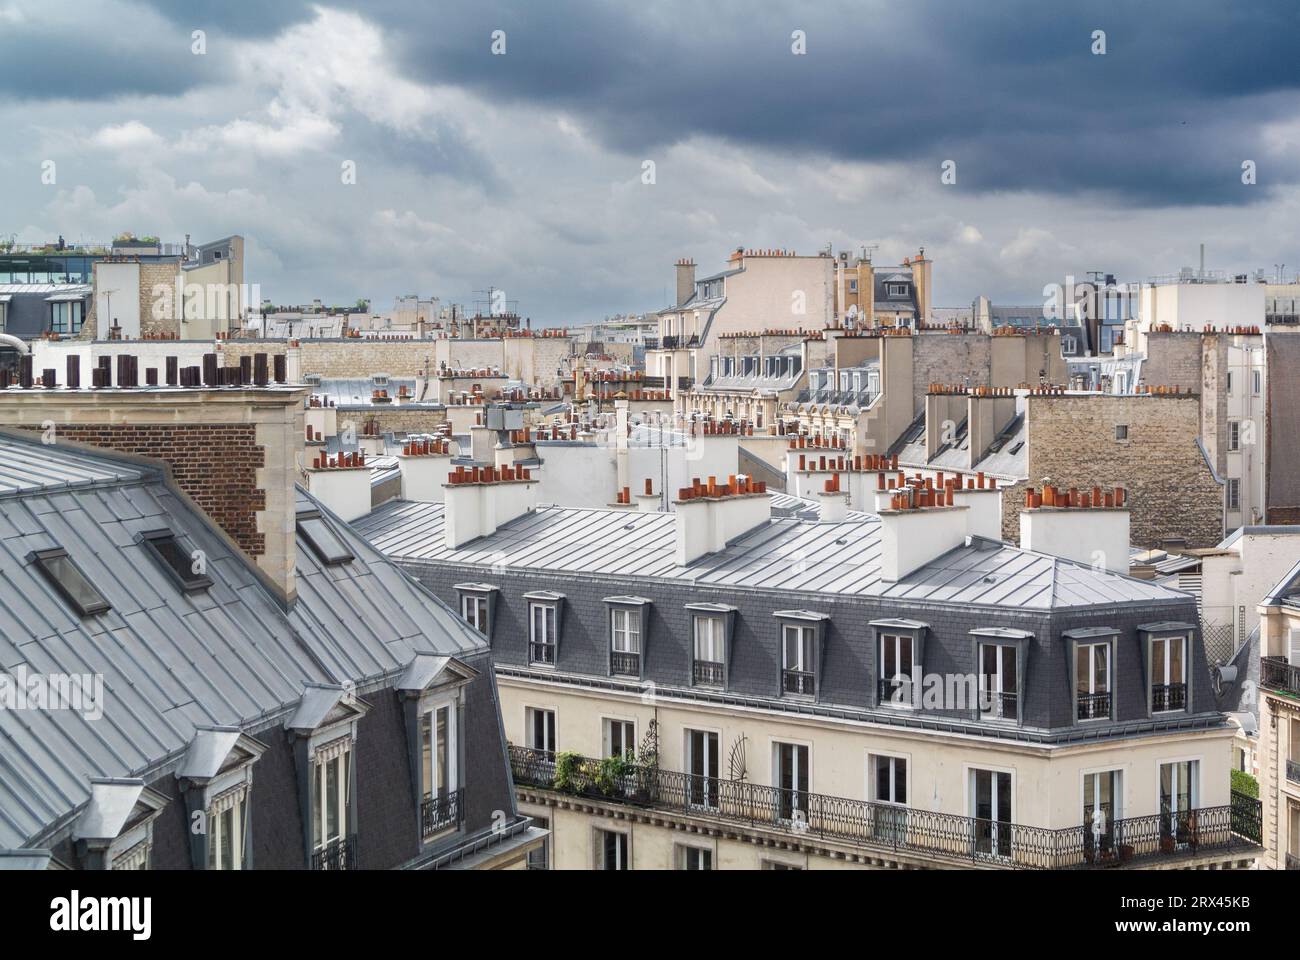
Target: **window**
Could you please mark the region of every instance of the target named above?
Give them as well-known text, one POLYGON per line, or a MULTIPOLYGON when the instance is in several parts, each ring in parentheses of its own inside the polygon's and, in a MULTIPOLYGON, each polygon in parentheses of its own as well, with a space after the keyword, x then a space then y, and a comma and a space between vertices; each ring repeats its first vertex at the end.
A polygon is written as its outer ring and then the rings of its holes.
POLYGON ((63 335, 76 334, 82 329, 84 304, 81 300, 55 302, 51 303, 51 331, 63 335))
MULTIPOLYGON (((550 835, 541 844, 528 852, 527 859, 527 870, 549 870, 549 855, 550 835)), ((548 818, 536 816, 532 816, 535 826, 542 829, 550 830, 550 822, 548 818)))
POLYGON ((1225 490, 1226 506, 1227 510, 1235 511, 1240 509, 1240 478, 1227 478, 1225 490))
POLYGON ((694 653, 693 676, 695 684, 711 686, 723 686, 725 682, 723 618, 719 616, 695 616, 694 621, 694 653))
POLYGON ((557 608, 553 603, 530 603, 530 663, 554 666, 556 662, 556 646, 557 608))
POLYGON ((1252 370, 1252 394, 1255 396, 1260 396, 1262 389, 1262 372, 1259 370, 1252 370))
POLYGON ((809 781, 809 748, 805 745, 778 742, 773 744, 775 780, 774 786, 778 789, 778 818, 789 821, 807 821, 809 781))
POLYGON ((875 838, 889 842, 906 840, 907 818, 906 805, 908 801, 907 779, 908 767, 906 758, 886 755, 870 755, 868 759, 869 791, 868 796, 873 803, 869 808, 875 838))
POLYGON ((1199 797, 1198 792, 1199 762, 1195 760, 1161 763, 1159 770, 1160 815, 1161 848, 1167 852, 1195 841, 1196 825, 1195 811, 1199 797))
POLYGON ((179 544, 174 534, 167 530, 141 533, 141 542, 153 558, 172 578, 183 591, 187 593, 204 590, 211 586, 212 580, 203 572, 204 566, 200 550, 189 553, 179 544))
POLYGON ((597 829, 598 839, 597 854, 598 858, 597 869, 606 870, 626 870, 630 869, 628 842, 628 837, 626 833, 597 829))
POLYGON ((802 870, 802 867, 792 864, 769 860, 762 860, 760 869, 774 871, 795 871, 802 870))
POLYGON ((1240 421, 1236 420, 1229 420, 1227 424, 1228 428, 1228 451, 1240 451, 1241 426, 1240 421))
POLYGON ((1129 436, 1128 429, 1128 425, 1115 425, 1115 437, 1116 441, 1127 441, 1129 436))
POLYGON ((312 868, 319 870, 337 870, 354 868, 350 837, 353 818, 351 807, 351 737, 343 737, 316 750, 312 786, 313 791, 312 824, 313 847, 312 868))
POLYGON ((782 627, 783 640, 782 645, 783 693, 806 696, 814 696, 816 691, 814 664, 815 628, 787 624, 782 627))
POLYGON ((241 784, 214 798, 206 812, 206 821, 208 832, 208 870, 243 870, 246 818, 247 784, 241 784))
POLYGON ((695 808, 716 809, 718 802, 719 738, 717 732, 687 729, 686 734, 686 750, 688 785, 688 803, 695 808))
POLYGON ((108 611, 112 607, 89 581, 63 548, 34 551, 29 557, 46 579, 82 618, 108 611))
POLYGON ((1228 371, 1226 377, 1226 392, 1228 396, 1232 396, 1234 392, 1234 375, 1232 371, 1228 371))
POLYGON ((1111 647, 1109 643, 1081 643, 1076 646, 1076 716, 1079 721, 1109 718, 1111 713, 1110 658, 1111 647))
POLYGON ((556 751, 556 716, 554 711, 534 708, 527 708, 526 715, 527 736, 529 745, 532 749, 552 756, 556 751))
POLYGON ((461 599, 462 615, 466 622, 484 636, 488 636, 488 599, 485 595, 474 593, 463 593, 461 599))
POLYGON ((891 283, 887 285, 887 295, 892 298, 901 298, 908 296, 908 289, 906 283, 891 283))
POLYGON ((607 718, 603 720, 603 734, 604 756, 608 757, 631 756, 636 752, 635 722, 607 718))
POLYGON ((1185 659, 1187 637, 1178 636, 1151 638, 1151 707, 1153 712, 1186 710, 1186 691, 1185 659))
POLYGON ((1018 718, 1017 649, 1011 645, 981 644, 980 649, 980 711, 986 718, 1013 719, 1018 718))
POLYGON ((971 815, 975 820, 974 853, 1000 857, 1009 857, 1011 850, 1012 816, 1011 787, 1011 776, 1009 772, 978 769, 971 769, 970 774, 971 815))
POLYGON ((297 529, 322 564, 329 566, 344 564, 352 561, 354 557, 351 551, 318 511, 297 514, 297 529))
POLYGON ((1077 351, 1077 343, 1076 338, 1072 335, 1066 335, 1061 338, 1062 353, 1065 355, 1074 355, 1077 351))
POLYGON ((635 676, 640 676, 640 627, 641 613, 640 609, 615 608, 611 610, 612 624, 611 644, 612 642, 611 672, 615 674, 635 676))
POLYGON ((911 683, 913 668, 913 638, 909 636, 882 634, 880 640, 879 703, 889 703, 911 704, 911 683))
POLYGON ((461 816, 459 793, 456 733, 456 711, 454 703, 441 703, 420 715, 421 781, 421 815, 422 837, 426 839, 444 829, 460 822, 461 816))
POLYGON ((685 870, 713 870, 713 855, 712 850, 706 848, 682 845, 678 845, 677 849, 678 869, 685 870))
POLYGON ((1097 860, 1108 860, 1117 855, 1114 845, 1114 825, 1122 816, 1120 807, 1122 792, 1120 788, 1122 772, 1117 770, 1084 774, 1083 813, 1085 859, 1090 862, 1097 860))

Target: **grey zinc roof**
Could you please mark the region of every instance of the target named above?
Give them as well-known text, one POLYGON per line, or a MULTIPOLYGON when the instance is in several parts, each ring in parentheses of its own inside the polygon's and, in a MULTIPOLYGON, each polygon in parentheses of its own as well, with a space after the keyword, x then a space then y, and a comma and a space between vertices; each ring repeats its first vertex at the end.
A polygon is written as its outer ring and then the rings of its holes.
POLYGON ((634 513, 604 509, 544 507, 504 524, 493 534, 450 550, 443 544, 443 504, 391 501, 355 523, 376 546, 397 560, 476 565, 617 577, 640 576, 727 587, 865 596, 896 600, 1025 609, 1074 607, 1138 601, 1186 601, 1188 595, 1148 582, 1092 569, 1087 566, 980 539, 953 550, 897 582, 885 583, 880 576, 880 525, 878 517, 821 523, 775 518, 732 541, 725 549, 679 567, 674 560, 676 513, 634 513))
MULTIPOLYGON (((27 847, 64 823, 90 798, 90 779, 144 777, 185 754, 199 727, 237 726, 245 729, 295 708, 309 684, 365 683, 399 674, 417 653, 462 654, 486 645, 475 631, 327 511, 323 511, 356 557, 351 563, 326 568, 299 537, 296 601, 287 614, 248 563, 151 468, 30 438, 0 432, 0 463, 7 464, 0 508, 0 674, 102 676, 102 716, 71 709, 0 709, 0 848, 27 847), (112 607, 100 615, 78 617, 27 559, 32 550, 63 547, 112 607), (165 576, 135 538, 138 533, 165 527, 173 531, 185 550, 203 550, 212 586, 187 595, 165 576)), ((299 507, 319 507, 299 491, 299 507)))

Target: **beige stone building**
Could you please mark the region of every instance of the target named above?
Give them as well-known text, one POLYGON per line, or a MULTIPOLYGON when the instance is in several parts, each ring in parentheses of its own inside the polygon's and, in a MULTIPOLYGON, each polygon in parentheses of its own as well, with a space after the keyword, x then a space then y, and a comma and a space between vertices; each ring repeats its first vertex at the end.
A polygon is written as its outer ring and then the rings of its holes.
POLYGON ((1259 606, 1261 622, 1259 647, 1262 658, 1259 676, 1259 787, 1262 804, 1264 853, 1261 865, 1274 869, 1300 870, 1300 563, 1291 568, 1259 606))

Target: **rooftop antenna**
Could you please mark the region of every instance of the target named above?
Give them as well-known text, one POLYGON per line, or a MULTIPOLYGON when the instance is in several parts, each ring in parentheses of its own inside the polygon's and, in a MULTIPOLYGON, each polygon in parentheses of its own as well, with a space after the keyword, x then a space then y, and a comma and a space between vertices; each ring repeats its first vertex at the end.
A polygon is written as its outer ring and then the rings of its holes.
POLYGON ((879 243, 868 244, 862 245, 862 259, 868 262, 872 262, 875 253, 879 248, 879 243))

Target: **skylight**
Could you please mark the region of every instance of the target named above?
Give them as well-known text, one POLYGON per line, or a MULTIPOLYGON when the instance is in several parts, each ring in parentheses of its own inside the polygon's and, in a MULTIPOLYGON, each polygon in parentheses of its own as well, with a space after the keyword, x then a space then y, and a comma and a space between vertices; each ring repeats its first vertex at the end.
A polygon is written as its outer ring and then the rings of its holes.
POLYGON ((333 529, 318 512, 300 513, 297 518, 297 529, 321 562, 327 566, 348 563, 354 559, 354 555, 333 529))
POLYGON ((159 565, 172 577, 183 591, 189 593, 203 590, 211 586, 212 580, 203 572, 203 567, 195 556, 181 546, 172 532, 166 529, 146 532, 141 535, 141 542, 159 565))
POLYGON ((81 618, 110 610, 111 606, 89 581, 69 556, 66 550, 59 548, 31 552, 29 559, 81 618))

